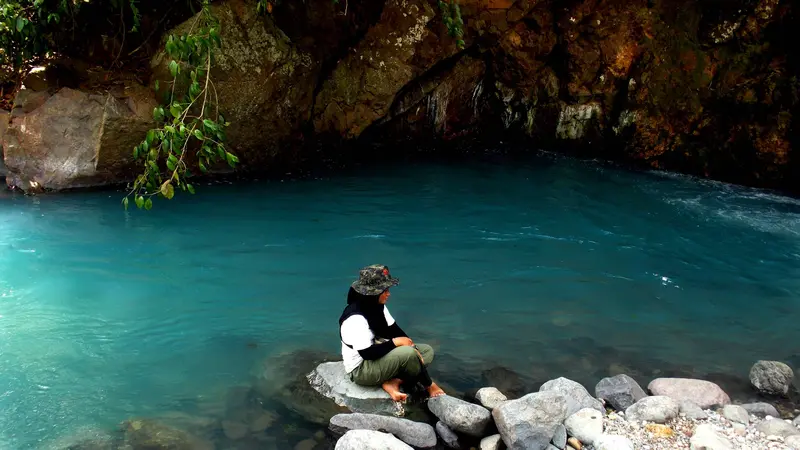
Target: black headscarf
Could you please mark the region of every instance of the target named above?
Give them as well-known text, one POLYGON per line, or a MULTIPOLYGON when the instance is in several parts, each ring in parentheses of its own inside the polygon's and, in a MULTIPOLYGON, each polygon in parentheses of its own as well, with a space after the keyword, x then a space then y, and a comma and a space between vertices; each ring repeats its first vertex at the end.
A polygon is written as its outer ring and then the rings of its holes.
POLYGON ((384 310, 385 306, 379 302, 380 295, 374 295, 370 296, 360 294, 351 287, 348 292, 347 303, 348 304, 339 320, 340 325, 349 317, 353 315, 362 315, 366 319, 371 330, 376 336, 384 337, 388 335, 388 331, 389 327, 386 321, 384 310))

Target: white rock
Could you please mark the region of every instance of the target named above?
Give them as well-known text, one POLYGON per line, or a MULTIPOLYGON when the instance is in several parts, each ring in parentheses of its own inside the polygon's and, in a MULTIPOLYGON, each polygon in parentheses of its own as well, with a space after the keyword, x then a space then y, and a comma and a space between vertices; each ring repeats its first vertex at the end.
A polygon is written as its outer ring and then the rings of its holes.
POLYGON ((344 434, 337 442, 335 446, 335 450, 413 450, 413 448, 390 434, 369 430, 351 430, 344 434))
POLYGON ((595 440, 594 445, 595 450, 634 450, 634 446, 630 439, 624 436, 608 434, 602 434, 599 438, 595 440))
POLYGON ((602 414, 591 408, 584 408, 567 418, 564 424, 569 435, 576 438, 585 444, 592 445, 597 438, 603 433, 603 421, 602 414))
POLYGON ((790 436, 785 439, 785 443, 787 447, 791 450, 800 450, 800 436, 790 436))
POLYGON ((701 424, 696 428, 694 433, 690 440, 690 450, 731 450, 734 448, 732 443, 726 437, 714 430, 710 424, 701 424))
POLYGON ((749 418, 749 414, 742 406, 734 405, 725 405, 722 410, 722 415, 727 419, 734 422, 746 425, 750 422, 749 418))
POLYGON ((642 399, 633 405, 626 409, 625 416, 628 421, 644 421, 660 423, 664 423, 668 420, 677 417, 680 411, 680 406, 676 401, 669 397, 663 396, 650 396, 642 399))
POLYGON ((497 389, 493 387, 485 387, 478 390, 476 394, 476 399, 486 408, 492 410, 507 399, 505 395, 497 389))
POLYGON ((657 396, 668 396, 679 402, 688 400, 693 402, 702 408, 708 408, 717 405, 726 405, 730 403, 730 398, 718 385, 712 382, 704 380, 683 378, 659 378, 652 381, 648 386, 648 390, 657 396))
POLYGON ((800 429, 782 420, 766 420, 759 423, 756 427, 757 430, 767 436, 772 435, 780 436, 785 438, 786 437, 794 435, 800 435, 800 429))
POLYGON ((337 405, 345 407, 354 412, 400 416, 405 414, 401 404, 393 401, 381 387, 366 387, 355 384, 349 378, 346 373, 342 361, 337 362, 327 362, 319 365, 306 377, 313 388, 322 395, 332 399, 337 405))
POLYGON ((479 446, 479 450, 500 450, 503 442, 501 436, 498 434, 481 439, 479 446))

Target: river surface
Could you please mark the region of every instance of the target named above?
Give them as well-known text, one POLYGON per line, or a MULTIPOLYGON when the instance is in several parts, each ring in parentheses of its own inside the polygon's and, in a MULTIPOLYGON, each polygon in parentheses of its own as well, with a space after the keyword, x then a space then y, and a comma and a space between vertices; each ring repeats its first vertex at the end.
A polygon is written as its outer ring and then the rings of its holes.
MULTIPOLYGON (((180 195, 170 202, 158 200, 152 212, 122 210, 119 192, 89 192, 39 196, 5 195, 0 198, 0 449, 39 449, 72 434, 112 428, 130 417, 221 417, 234 386, 248 386, 269 365, 273 370, 291 366, 293 351, 339 352, 337 322, 350 283, 361 266, 382 262, 401 280, 389 303, 392 314, 413 339, 433 344, 438 354, 430 373, 454 389, 466 391, 486 382, 486 371, 515 372, 532 385, 563 374, 590 388, 605 375, 627 372, 644 385, 662 373, 722 378, 735 386, 757 359, 777 359, 800 365, 800 201, 763 191, 657 173, 635 173, 595 163, 543 155, 523 161, 474 161, 458 165, 430 163, 372 166, 317 180, 253 182, 198 187, 197 196, 180 195)), ((320 428, 284 418, 262 433, 278 448, 288 447, 320 428)), ((217 448, 256 448, 229 442, 217 448)), ((209 439, 226 440, 219 426, 209 439)))

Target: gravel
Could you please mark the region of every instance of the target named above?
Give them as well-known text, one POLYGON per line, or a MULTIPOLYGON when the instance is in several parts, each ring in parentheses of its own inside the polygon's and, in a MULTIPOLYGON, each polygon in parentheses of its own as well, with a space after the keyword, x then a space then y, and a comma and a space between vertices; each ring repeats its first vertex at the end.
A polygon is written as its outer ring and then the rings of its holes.
POLYGON ((660 425, 641 421, 625 421, 623 412, 610 413, 604 420, 604 433, 623 436, 629 438, 633 444, 635 449, 652 450, 690 449, 690 439, 698 425, 707 424, 732 442, 736 450, 793 450, 784 443, 784 439, 776 436, 767 436, 757 430, 758 425, 766 420, 783 420, 776 418, 758 418, 751 415, 750 424, 746 425, 734 423, 722 416, 720 411, 705 410, 708 419, 690 419, 684 415, 668 420, 665 424, 668 429, 660 425))

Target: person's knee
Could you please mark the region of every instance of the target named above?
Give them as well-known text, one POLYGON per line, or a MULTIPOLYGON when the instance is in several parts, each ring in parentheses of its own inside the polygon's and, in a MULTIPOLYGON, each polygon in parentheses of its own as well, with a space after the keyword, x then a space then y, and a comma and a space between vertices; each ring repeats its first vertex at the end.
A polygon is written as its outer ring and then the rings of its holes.
POLYGON ((403 346, 397 348, 393 351, 398 357, 404 361, 409 361, 418 358, 416 351, 413 347, 407 346, 403 346))
POLYGON ((434 349, 430 346, 426 344, 417 344, 417 347, 424 360, 425 365, 429 364, 433 361, 435 354, 434 349))

